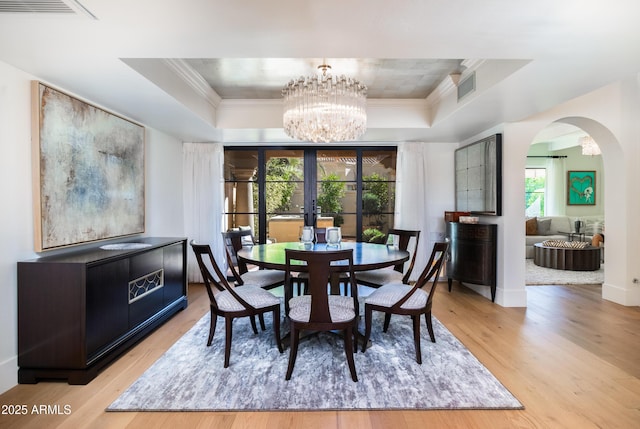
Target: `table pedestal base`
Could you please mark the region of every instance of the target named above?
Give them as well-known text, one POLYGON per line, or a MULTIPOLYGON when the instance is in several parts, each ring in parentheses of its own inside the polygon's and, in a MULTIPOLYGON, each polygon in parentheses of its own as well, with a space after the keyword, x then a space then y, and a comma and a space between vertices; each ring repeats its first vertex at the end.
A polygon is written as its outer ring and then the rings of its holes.
POLYGON ((578 271, 594 271, 599 269, 601 260, 599 247, 588 247, 580 249, 576 248, 550 247, 543 246, 541 242, 534 244, 534 264, 539 266, 556 269, 578 271))

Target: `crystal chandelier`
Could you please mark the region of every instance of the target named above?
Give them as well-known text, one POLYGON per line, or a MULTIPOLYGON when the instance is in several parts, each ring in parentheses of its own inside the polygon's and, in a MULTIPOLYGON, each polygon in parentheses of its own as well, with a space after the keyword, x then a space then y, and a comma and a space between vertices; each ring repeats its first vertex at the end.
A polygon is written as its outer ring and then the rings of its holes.
POLYGON ((329 142, 352 141, 358 139, 366 130, 366 103, 367 87, 355 79, 344 77, 335 78, 326 72, 332 68, 328 65, 324 64, 317 67, 323 73, 319 76, 301 77, 297 80, 291 80, 282 90, 284 101, 283 123, 286 134, 292 138, 304 141, 321 142, 329 142))
POLYGON ((591 156, 596 155, 600 155, 601 151, 599 147, 592 137, 588 136, 580 138, 580 144, 582 148, 582 155, 589 155, 591 156))

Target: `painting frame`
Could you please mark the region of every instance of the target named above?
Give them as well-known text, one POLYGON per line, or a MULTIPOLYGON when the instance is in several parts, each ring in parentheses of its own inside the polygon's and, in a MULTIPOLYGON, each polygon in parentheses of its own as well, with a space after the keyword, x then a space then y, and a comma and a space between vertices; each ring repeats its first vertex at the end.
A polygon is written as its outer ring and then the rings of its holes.
POLYGON ((572 170, 567 172, 567 205, 586 205, 590 206, 596 204, 597 189, 596 186, 596 171, 592 170, 572 170))
POLYGON ((61 91, 39 81, 32 81, 32 168, 34 232, 34 250, 39 252, 145 233, 145 128, 141 125, 61 91))
POLYGON ((472 214, 498 216, 502 216, 502 134, 495 134, 455 150, 454 154, 455 194, 455 211, 468 212, 472 214))

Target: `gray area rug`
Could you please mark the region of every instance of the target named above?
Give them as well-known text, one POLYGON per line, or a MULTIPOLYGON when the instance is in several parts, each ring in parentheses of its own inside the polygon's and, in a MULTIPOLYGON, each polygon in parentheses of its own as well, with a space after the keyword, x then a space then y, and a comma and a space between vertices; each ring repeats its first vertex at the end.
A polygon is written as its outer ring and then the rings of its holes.
MULTIPOLYGON (((342 340, 334 335, 321 333, 301 341, 295 368, 290 382, 285 380, 289 349, 282 354, 278 353, 272 333, 270 319, 266 317, 267 329, 254 336, 247 318, 235 320, 230 367, 223 369, 224 319, 219 319, 212 347, 206 347, 209 319, 208 313, 163 355, 109 407, 106 411, 195 411, 306 410, 449 409, 523 409, 522 404, 438 321, 434 319, 436 342, 431 344, 422 318, 422 343, 423 365, 416 364, 410 321, 408 317, 393 316, 388 333, 382 333, 382 316, 375 318, 371 346, 365 353, 357 352, 355 359, 359 382, 352 382, 346 361, 342 340)), ((285 322, 283 329, 289 329, 285 322)))
POLYGON ((580 271, 560 270, 549 268, 540 267, 534 264, 533 259, 526 259, 526 266, 525 285, 569 285, 592 284, 602 284, 604 281, 604 265, 603 263, 598 271, 580 271))

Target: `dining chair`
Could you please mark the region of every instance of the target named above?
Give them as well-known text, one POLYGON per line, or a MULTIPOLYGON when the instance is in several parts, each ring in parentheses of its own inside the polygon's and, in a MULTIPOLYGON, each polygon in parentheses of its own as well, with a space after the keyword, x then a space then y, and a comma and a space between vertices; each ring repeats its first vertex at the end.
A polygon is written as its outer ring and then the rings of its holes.
POLYGON ((383 332, 387 332, 392 314, 411 316, 413 323, 413 330, 416 359, 418 365, 422 363, 420 340, 420 316, 424 314, 431 341, 435 343, 435 336, 433 331, 431 310, 434 295, 442 266, 447 254, 449 244, 445 242, 437 242, 434 246, 429 260, 425 268, 416 282, 413 286, 408 285, 401 282, 394 282, 386 284, 372 292, 365 300, 365 328, 363 353, 370 338, 373 310, 385 313, 383 332), (431 288, 426 288, 431 281, 431 288))
POLYGON ((404 270, 405 263, 401 263, 393 267, 393 269, 387 268, 382 268, 373 270, 356 272, 356 277, 359 284, 375 288, 391 282, 400 282, 408 285, 415 262, 420 235, 420 231, 414 230, 390 229, 388 232, 387 245, 397 245, 400 250, 410 251, 411 255, 408 268, 404 270), (412 245, 410 250, 410 243, 412 245))
POLYGON ((237 252, 249 243, 253 243, 253 236, 251 230, 232 231, 222 232, 226 251, 227 260, 232 277, 236 284, 241 285, 248 283, 259 286, 265 289, 270 289, 284 285, 284 274, 281 270, 260 269, 250 270, 245 262, 238 258, 237 252))
POLYGON ((319 227, 315 228, 316 242, 317 243, 327 243, 326 236, 327 227, 319 227))
POLYGON ((271 312, 273 317, 273 325, 275 341, 279 352, 283 354, 283 349, 280 334, 280 299, 267 290, 255 285, 246 284, 237 287, 229 284, 213 256, 210 246, 206 244, 197 244, 192 240, 190 244, 194 252, 209 297, 211 318, 207 346, 211 346, 216 328, 217 316, 224 317, 226 330, 224 359, 224 369, 229 366, 232 337, 232 329, 233 319, 241 317, 250 317, 252 328, 255 334, 258 333, 255 321, 255 316, 271 312), (217 276, 217 281, 208 267, 211 267, 217 276))
POLYGON ((359 319, 358 290, 356 282, 351 282, 351 287, 344 290, 349 290, 349 295, 337 295, 329 294, 328 284, 339 280, 340 271, 347 270, 351 279, 355 279, 353 268, 353 249, 329 251, 310 251, 286 249, 285 254, 286 267, 285 276, 285 299, 288 303, 287 314, 290 321, 290 354, 286 380, 290 380, 297 356, 300 332, 304 330, 315 331, 330 331, 339 330, 343 332, 345 353, 353 382, 358 382, 354 360, 353 353, 357 351, 358 339, 357 323, 359 319), (296 271, 300 263, 306 264, 308 272, 308 287, 309 295, 292 297, 292 270, 296 271))

